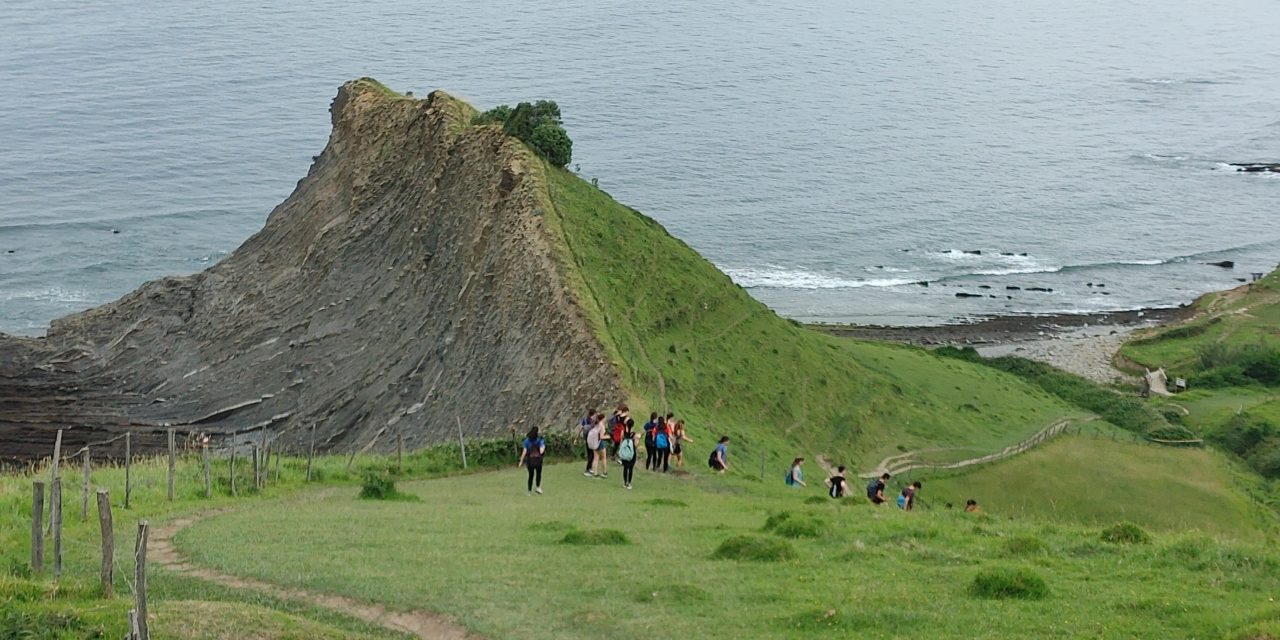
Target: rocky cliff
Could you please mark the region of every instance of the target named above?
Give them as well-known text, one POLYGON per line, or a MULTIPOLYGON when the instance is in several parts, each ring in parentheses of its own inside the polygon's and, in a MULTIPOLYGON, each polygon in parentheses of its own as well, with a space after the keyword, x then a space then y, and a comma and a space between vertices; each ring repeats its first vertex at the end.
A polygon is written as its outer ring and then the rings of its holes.
POLYGON ((333 130, 327 145, 291 196, 271 213, 264 228, 216 266, 195 275, 154 280, 116 302, 53 322, 46 339, 0 338, 0 457, 31 455, 33 446, 47 453, 53 429, 69 426, 68 443, 88 442, 128 428, 152 435, 163 424, 219 433, 264 426, 297 444, 314 424, 321 448, 388 447, 399 434, 412 446, 456 437, 459 421, 468 436, 507 435, 511 427, 565 427, 578 412, 622 397, 621 383, 569 288, 555 237, 544 222, 542 166, 522 145, 492 126, 470 126, 472 108, 440 91, 422 100, 400 96, 365 78, 343 85, 332 105, 333 130))

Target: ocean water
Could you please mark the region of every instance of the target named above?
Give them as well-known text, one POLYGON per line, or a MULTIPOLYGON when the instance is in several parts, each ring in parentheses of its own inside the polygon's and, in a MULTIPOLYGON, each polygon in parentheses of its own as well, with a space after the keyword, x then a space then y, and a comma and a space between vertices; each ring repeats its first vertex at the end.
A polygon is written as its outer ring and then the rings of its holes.
POLYGON ((575 168, 619 199, 654 217, 783 315, 809 320, 923 324, 991 314, 1087 311, 1176 305, 1274 267, 1280 253, 1280 175, 1238 174, 1223 163, 1280 160, 1280 5, 1272 0, 1242 0, 1226 5, 1185 0, 920 2, 658 0, 644 3, 596 0, 537 3, 496 0, 463 5, 422 0, 178 0, 128 3, 117 0, 4 0, 0 9, 0 331, 38 336, 53 318, 114 299, 149 279, 203 269, 238 246, 290 192, 328 136, 327 104, 342 81, 367 74, 420 95, 441 87, 482 107, 540 97, 558 100, 575 143, 575 168), (1234 270, 1205 264, 1233 260, 1234 270))

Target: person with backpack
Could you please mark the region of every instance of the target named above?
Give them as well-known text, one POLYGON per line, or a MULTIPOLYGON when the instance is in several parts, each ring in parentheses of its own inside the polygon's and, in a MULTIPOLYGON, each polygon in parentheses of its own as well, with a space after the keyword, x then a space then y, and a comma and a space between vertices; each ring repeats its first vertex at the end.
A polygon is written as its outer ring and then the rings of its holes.
POLYGON ((828 493, 831 498, 836 499, 843 498, 847 493, 847 482, 845 476, 846 466, 838 466, 836 474, 828 478, 825 483, 828 488, 828 493))
POLYGON ((661 471, 666 474, 669 470, 669 464, 672 445, 672 441, 671 426, 669 422, 660 417, 655 433, 656 458, 654 464, 654 471, 658 470, 659 464, 661 465, 661 471))
POLYGON ((796 457, 786 473, 785 480, 786 486, 799 487, 805 487, 807 486, 803 479, 803 471, 802 466, 805 460, 803 457, 796 457))
POLYGON ((897 504, 899 508, 905 511, 912 511, 918 493, 922 486, 921 481, 916 481, 903 489, 897 500, 897 504))
POLYGON ((623 469, 623 485, 625 489, 631 490, 637 456, 634 428, 634 420, 628 418, 625 424, 618 447, 617 455, 623 469))
POLYGON ((676 421, 675 426, 672 432, 672 455, 675 459, 677 469, 683 469, 683 464, 684 460, 683 455, 684 443, 689 443, 694 442, 687 435, 683 419, 676 421))
POLYGON ((884 491, 891 476, 886 472, 881 475, 877 478, 873 478, 868 484, 866 488, 867 499, 873 504, 877 506, 886 502, 884 495, 884 491))
POLYGON ((540 436, 538 427, 533 427, 528 433, 524 441, 517 466, 525 466, 528 472, 528 478, 527 489, 530 496, 535 493, 542 494, 541 483, 543 457, 545 452, 545 440, 540 436))
POLYGON ((722 436, 719 440, 717 445, 709 457, 708 462, 709 467, 719 473, 723 474, 727 469, 727 445, 731 439, 727 436, 722 436))
POLYGON ((618 460, 618 451, 625 429, 625 424, 629 417, 629 411, 626 405, 622 403, 619 407, 610 426, 610 441, 613 459, 618 460))
POLYGON ((579 425, 583 439, 586 444, 586 464, 583 476, 593 476, 593 465, 595 457, 595 449, 590 446, 590 441, 589 434, 594 428, 596 417, 596 413, 594 409, 590 409, 585 417, 581 420, 579 425))
POLYGON ((659 420, 659 416, 656 412, 652 412, 649 421, 643 426, 644 434, 644 444, 646 451, 646 461, 645 465, 646 471, 656 467, 657 453, 655 438, 659 420))

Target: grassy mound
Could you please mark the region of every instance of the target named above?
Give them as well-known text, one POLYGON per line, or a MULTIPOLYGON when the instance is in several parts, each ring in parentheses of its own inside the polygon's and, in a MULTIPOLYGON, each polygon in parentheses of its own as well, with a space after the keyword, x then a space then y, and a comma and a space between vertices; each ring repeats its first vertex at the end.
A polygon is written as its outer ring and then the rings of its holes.
POLYGON ((1007 540, 1005 544, 1005 549, 1008 554, 1021 556, 1040 555, 1048 553, 1049 549, 1048 545, 1039 537, 1031 536, 1017 536, 1007 540))
POLYGON ((1015 377, 975 364, 940 358, 923 349, 843 339, 813 331, 781 318, 746 293, 718 269, 654 221, 622 205, 568 171, 546 167, 548 222, 562 239, 566 275, 629 389, 636 414, 669 407, 684 416, 705 444, 724 434, 731 435, 730 459, 789 458, 799 445, 855 457, 869 463, 901 451, 940 445, 996 451, 1063 416, 1080 413, 1015 377))
POLYGON ((1126 522, 1117 524, 1102 531, 1099 538, 1103 541, 1114 544, 1149 544, 1152 539, 1150 534, 1136 524, 1126 522))
POLYGON ((821 537, 828 525, 825 521, 812 515, 793 517, 790 512, 782 511, 769 516, 764 525, 763 530, 786 538, 814 538, 821 537))
POLYGON ((774 562, 795 559, 796 553, 793 547, 785 541, 764 537, 748 535, 741 535, 729 538, 723 541, 712 554, 714 559, 744 560, 762 562, 774 562))
POLYGON ((631 544, 626 535, 621 531, 614 529, 592 529, 590 530, 576 530, 568 532, 561 540, 561 544, 576 545, 620 545, 631 544))
POLYGON ((688 507, 687 503, 681 500, 666 498, 653 498, 644 501, 644 504, 652 506, 683 507, 688 507))
POLYGON ((994 569, 982 571, 974 577, 968 591, 971 597, 989 599, 1020 599, 1039 600, 1048 596, 1049 590, 1046 581, 1029 569, 994 569))

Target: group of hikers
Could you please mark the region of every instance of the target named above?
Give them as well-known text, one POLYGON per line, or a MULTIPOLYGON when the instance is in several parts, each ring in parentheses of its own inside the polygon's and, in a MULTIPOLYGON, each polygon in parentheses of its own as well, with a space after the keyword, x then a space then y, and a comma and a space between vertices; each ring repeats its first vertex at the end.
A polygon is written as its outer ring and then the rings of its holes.
MULTIPOLYGON (((834 499, 840 499, 851 495, 850 483, 846 476, 847 468, 842 465, 837 467, 836 472, 825 480, 828 495, 834 499)), ((866 485, 866 497, 870 503, 877 506, 888 501, 885 494, 891 474, 885 472, 877 477, 872 477, 866 485)), ((922 482, 917 480, 905 486, 897 497, 896 504, 901 510, 912 511, 919 493, 922 488, 922 482)), ((784 480, 788 486, 799 487, 807 486, 803 479, 803 465, 806 460, 802 457, 796 457, 786 473, 784 480)), ((968 499, 964 508, 965 512, 973 513, 981 511, 975 499, 968 499)), ((947 509, 952 505, 947 504, 947 509)))
MULTIPOLYGON (((689 437, 683 419, 677 419, 672 412, 661 415, 654 411, 642 428, 642 433, 637 433, 628 407, 622 403, 606 418, 605 413, 590 409, 578 424, 586 446, 584 477, 607 478, 610 458, 622 466, 623 488, 632 489, 639 448, 638 438, 643 437, 646 470, 668 473, 672 467, 683 470, 686 445, 695 441, 689 437)), ((517 466, 525 466, 528 473, 527 489, 529 494, 541 494, 542 462, 547 443, 535 426, 523 442, 517 466)), ((835 473, 825 480, 828 495, 834 499, 844 498, 852 494, 845 466, 838 466, 835 473)), ((866 486, 866 497, 874 506, 888 502, 885 494, 891 475, 886 472, 869 480, 866 486)), ((728 436, 722 436, 706 461, 711 470, 722 473, 728 470, 728 436)), ((905 511, 913 510, 923 483, 917 480, 903 487, 896 500, 896 506, 905 511)), ((803 467, 806 458, 796 457, 784 475, 787 486, 805 487, 803 467)), ((978 512, 979 508, 975 500, 969 499, 963 510, 967 512, 978 512)))
MULTIPOLYGON (((578 424, 586 445, 584 477, 607 478, 610 458, 621 465, 624 489, 631 489, 639 450, 638 438, 643 437, 646 470, 667 473, 673 468, 684 469, 686 445, 694 442, 687 432, 683 418, 678 420, 672 412, 662 415, 654 412, 642 427, 642 433, 637 433, 628 407, 622 403, 606 418, 605 413, 590 409, 578 424)), ((528 472, 527 490, 531 494, 541 494, 542 459, 545 453, 545 440, 535 426, 528 433, 522 445, 518 466, 524 465, 528 472)), ((708 466, 719 474, 728 470, 728 436, 722 436, 708 458, 708 466)))

